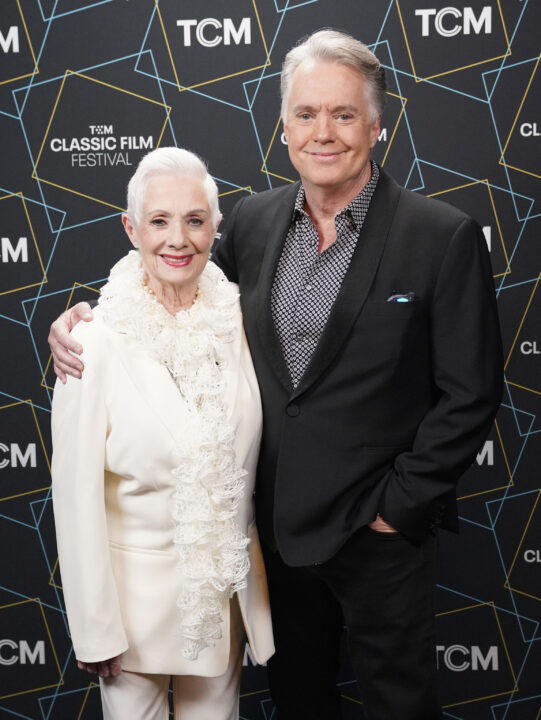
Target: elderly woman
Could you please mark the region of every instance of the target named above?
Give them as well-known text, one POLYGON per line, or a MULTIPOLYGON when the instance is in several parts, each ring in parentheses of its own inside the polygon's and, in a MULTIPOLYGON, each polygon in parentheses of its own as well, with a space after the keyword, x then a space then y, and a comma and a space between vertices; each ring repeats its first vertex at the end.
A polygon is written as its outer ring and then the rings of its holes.
POLYGON ((246 635, 256 660, 262 664, 274 652, 265 575, 253 514, 252 497, 261 426, 261 410, 257 383, 243 330, 237 289, 207 257, 220 219, 216 186, 199 157, 178 148, 161 148, 144 156, 129 184, 124 227, 134 248, 114 266, 100 297, 93 322, 79 324, 75 331, 84 348, 85 370, 81 379, 56 384, 53 402, 53 500, 63 590, 75 654, 81 668, 99 674, 105 719, 164 720, 168 717, 168 689, 172 675, 175 717, 184 720, 235 720, 238 716, 239 681, 246 635))

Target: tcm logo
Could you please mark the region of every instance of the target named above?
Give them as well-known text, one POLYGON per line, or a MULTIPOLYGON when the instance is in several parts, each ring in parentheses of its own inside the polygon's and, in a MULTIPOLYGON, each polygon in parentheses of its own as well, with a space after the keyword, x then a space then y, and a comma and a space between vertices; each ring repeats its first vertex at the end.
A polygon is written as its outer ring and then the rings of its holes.
POLYGON ((490 646, 484 654, 480 647, 475 645, 470 648, 457 644, 449 646, 439 645, 436 647, 437 653, 437 665, 439 669, 442 663, 445 668, 454 672, 461 672, 470 669, 474 671, 486 670, 499 671, 499 659, 498 646, 490 646))
POLYGON ((491 230, 492 230, 491 226, 483 226, 482 229, 487 245, 489 252, 491 252, 491 230))
POLYGON ((0 29, 0 47, 5 54, 11 52, 15 53, 19 53, 19 30, 17 26, 11 26, 5 36, 0 29))
MULTIPOLYGON (((246 643, 244 652, 243 661, 243 667, 249 667, 247 666, 255 667, 259 666, 257 662, 253 656, 250 646, 246 643)), ((268 663, 263 663, 264 667, 268 663)))
POLYGON ((526 341, 521 342, 520 347, 520 352, 525 355, 541 355, 541 349, 538 349, 537 345, 537 341, 526 340, 526 341))
POLYGON ((9 237, 2 237, 0 247, 0 261, 4 263, 11 262, 28 262, 28 242, 27 237, 20 237, 15 246, 12 243, 9 237))
POLYGON ((186 48, 192 45, 192 30, 194 29, 195 40, 204 47, 214 47, 220 44, 229 45, 233 43, 237 45, 243 43, 247 45, 251 45, 251 18, 246 17, 241 19, 240 24, 236 28, 233 22, 232 18, 224 18, 223 21, 213 18, 206 18, 200 21, 193 19, 181 19, 177 20, 177 26, 182 28, 183 32, 183 43, 186 48))
POLYGON ((29 664, 33 664, 45 665, 45 643, 43 640, 37 641, 32 649, 27 641, 21 640, 17 642, 11 639, 0 639, 0 665, 8 666, 13 665, 18 662, 22 665, 29 664))
POLYGON ((479 466, 485 464, 489 466, 494 466, 494 442, 491 440, 485 442, 482 448, 479 452, 476 457, 476 461, 479 466))
POLYGON ((466 7, 462 10, 449 6, 438 10, 434 8, 417 9, 414 14, 421 17, 421 24, 422 36, 430 36, 432 26, 441 37, 453 37, 462 32, 465 35, 485 33, 483 34, 492 34, 492 6, 484 6, 477 17, 472 7, 466 7))
POLYGON ((529 123, 527 122, 520 125, 520 134, 524 137, 541 137, 541 130, 538 128, 537 123, 529 123))
POLYGON ((10 465, 13 467, 26 467, 29 465, 34 469, 37 465, 36 443, 31 443, 26 446, 26 450, 23 451, 19 445, 13 442, 10 446, 0 442, 0 470, 10 465))
POLYGON ((541 563, 541 550, 539 549, 533 550, 535 549, 529 549, 524 552, 524 558, 525 562, 530 563, 541 563))

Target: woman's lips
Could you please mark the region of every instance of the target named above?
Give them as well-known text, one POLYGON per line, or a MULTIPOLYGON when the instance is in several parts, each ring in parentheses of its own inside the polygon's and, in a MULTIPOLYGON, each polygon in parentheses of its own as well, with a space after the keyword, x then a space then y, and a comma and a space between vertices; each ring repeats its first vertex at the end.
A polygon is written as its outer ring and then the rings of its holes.
POLYGON ((182 267, 187 265, 193 260, 193 255, 180 256, 166 255, 161 255, 162 260, 168 265, 174 267, 182 267))

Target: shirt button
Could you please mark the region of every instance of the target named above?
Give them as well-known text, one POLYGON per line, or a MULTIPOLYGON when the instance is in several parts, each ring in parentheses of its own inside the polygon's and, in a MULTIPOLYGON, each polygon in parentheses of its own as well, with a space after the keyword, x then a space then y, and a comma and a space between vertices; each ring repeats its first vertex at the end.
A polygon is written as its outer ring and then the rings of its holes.
POLYGON ((299 331, 295 333, 295 339, 297 342, 301 342, 305 339, 306 335, 304 332, 300 331, 299 331))
POLYGON ((300 407, 293 403, 286 407, 286 414, 290 417, 297 417, 300 413, 300 407))
POLYGON ((307 284, 305 287, 306 290, 311 291, 313 287, 312 284, 307 284))

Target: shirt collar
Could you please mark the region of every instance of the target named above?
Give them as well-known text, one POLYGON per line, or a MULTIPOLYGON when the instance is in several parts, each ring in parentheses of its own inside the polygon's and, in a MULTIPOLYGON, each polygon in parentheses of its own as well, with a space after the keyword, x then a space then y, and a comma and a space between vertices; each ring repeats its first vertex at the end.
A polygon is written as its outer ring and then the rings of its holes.
MULTIPOLYGON (((362 225, 366 213, 365 209, 370 202, 378 181, 380 173, 379 167, 375 161, 371 161, 371 178, 356 197, 344 208, 339 212, 337 216, 345 215, 352 219, 355 225, 355 229, 359 230, 362 225)), ((304 209, 305 199, 305 191, 302 182, 297 193, 292 216, 293 221, 308 215, 304 209)))

